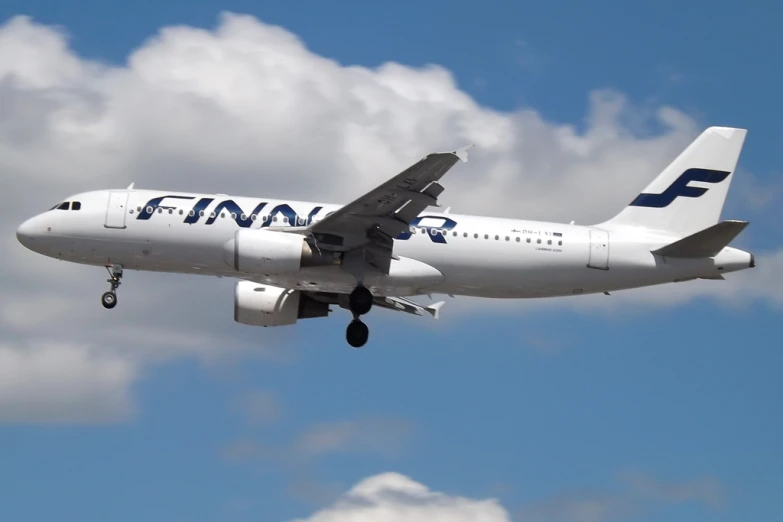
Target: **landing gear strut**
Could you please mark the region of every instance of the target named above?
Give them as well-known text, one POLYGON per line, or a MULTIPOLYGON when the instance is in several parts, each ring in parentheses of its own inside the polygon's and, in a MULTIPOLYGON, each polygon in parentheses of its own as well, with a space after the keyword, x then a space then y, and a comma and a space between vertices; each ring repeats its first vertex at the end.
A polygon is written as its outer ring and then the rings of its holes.
POLYGON ((346 329, 346 339, 349 345, 355 348, 359 348, 365 345, 369 336, 369 330, 365 323, 360 320, 360 316, 366 314, 371 310, 373 303, 373 296, 369 289, 361 285, 356 287, 349 297, 349 308, 353 315, 353 319, 346 329))
POLYGON ((117 299, 116 292, 121 283, 122 273, 122 265, 110 265, 105 267, 111 276, 107 281, 111 286, 111 290, 104 293, 101 298, 102 305, 107 309, 111 309, 115 307, 117 303, 117 299))

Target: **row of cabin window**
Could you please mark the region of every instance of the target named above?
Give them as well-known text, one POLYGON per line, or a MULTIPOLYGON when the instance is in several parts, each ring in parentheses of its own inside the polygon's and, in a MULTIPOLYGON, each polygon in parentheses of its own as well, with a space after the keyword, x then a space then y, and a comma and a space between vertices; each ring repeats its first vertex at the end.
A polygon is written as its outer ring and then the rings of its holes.
MULTIPOLYGON (((436 229, 432 229, 432 235, 439 233, 442 235, 447 236, 449 232, 436 229)), ((468 239, 469 235, 468 232, 463 232, 463 237, 468 239)), ((494 240, 500 240, 501 235, 494 235, 494 240)), ((458 237, 459 233, 455 231, 452 232, 453 237, 458 237)), ((479 234, 474 232, 473 236, 475 239, 479 239, 479 234)), ((530 237, 526 237, 526 243, 531 243, 532 241, 530 237)), ((511 236, 505 236, 505 241, 511 241, 511 236)), ((521 238, 516 235, 515 240, 517 242, 521 242, 521 238)), ((542 239, 538 238, 536 241, 537 245, 542 243, 542 239)), ((547 242, 548 246, 553 244, 553 240, 549 239, 547 242)), ((487 234, 484 234, 484 239, 489 239, 491 235, 487 234)), ((417 229, 412 227, 411 230, 412 233, 417 233, 417 229)), ((557 245, 562 247, 562 240, 558 240, 557 245)), ((421 233, 427 234, 426 229, 421 229, 421 233)))
POLYGON ((77 211, 81 209, 81 202, 76 201, 72 202, 64 202, 53 207, 49 210, 59 209, 57 210, 73 210, 77 211))
MULTIPOLYGON (((251 221, 256 221, 259 216, 253 213, 250 217, 251 221)), ((187 214, 191 217, 195 217, 195 211, 191 209, 187 214)), ((147 207, 146 210, 150 214, 154 212, 154 207, 147 207)), ((230 213, 230 218, 236 220, 237 218, 237 213, 230 213)), ((289 217, 283 217, 283 223, 288 224, 289 222, 289 217)), ((201 209, 198 216, 203 217, 207 214, 201 209)), ((245 220, 249 217, 245 214, 241 214, 240 219, 245 220)), ((184 215, 184 210, 179 208, 178 213, 180 215, 184 215)), ((217 218, 216 213, 210 213, 210 218, 217 218)), ((221 212, 220 217, 225 218, 227 213, 221 212)), ((273 216, 272 221, 277 222, 279 217, 273 216)), ((163 213, 163 208, 158 207, 158 213, 163 213)), ((168 209, 168 214, 173 214, 174 210, 172 209, 168 209)), ((143 207, 137 207, 136 211, 141 212, 143 207)), ((262 216, 262 220, 266 221, 269 216, 262 216)), ((133 214, 135 210, 131 209, 129 213, 133 214)), ((306 220, 302 219, 302 224, 304 224, 306 220)))
MULTIPOLYGON (((447 236, 447 232, 441 231, 437 229, 432 229, 433 233, 440 233, 447 236)), ((192 217, 195 216, 195 211, 191 209, 187 214, 192 217)), ((253 222, 259 217, 253 213, 250 217, 253 222)), ((289 218, 284 216, 282 221, 287 225, 289 221, 289 218)), ((235 220, 237 217, 237 213, 231 213, 230 217, 235 220)), ((147 207, 147 213, 153 213, 153 207, 147 207)), ((198 215, 203 218, 205 213, 202 209, 198 215)), ((415 234, 418 230, 411 226, 411 232, 415 234)), ((226 212, 222 212, 219 217, 226 218, 226 212)), ((459 235, 457 231, 451 232, 455 238, 459 235)), ((241 218, 243 220, 247 219, 247 215, 242 213, 241 218)), ((209 216, 215 219, 216 215, 213 211, 209 216)), ((179 215, 184 215, 183 209, 178 210, 179 215)), ((542 240, 540 238, 536 240, 536 244, 541 244, 542 240)), ((479 238, 479 233, 473 233, 474 238, 479 238)), ((531 237, 526 238, 526 243, 531 243, 531 237)), ((277 216, 273 216, 272 222, 277 222, 277 216)), ((552 245, 552 239, 546 241, 548 245, 552 245)), ((173 214, 173 209, 168 209, 168 214, 173 214)), ((484 234, 484 239, 489 239, 489 234, 484 234)), ((505 241, 510 241, 510 236, 505 236, 505 241)), ((263 221, 267 220, 269 216, 262 216, 263 221)), ((157 213, 162 213, 163 209, 159 207, 157 213)), ((562 246, 562 240, 558 240, 558 246, 562 246)), ((464 232, 463 237, 468 238, 468 233, 464 232)), ((499 240, 501 236, 495 235, 495 240, 499 240)), ((516 237, 516 242, 520 242, 522 238, 516 237)), ((142 207, 137 207, 138 212, 142 212, 142 207)), ((421 229, 422 233, 426 233, 425 229, 421 229)), ((130 213, 133 213, 133 209, 131 209, 130 213)))

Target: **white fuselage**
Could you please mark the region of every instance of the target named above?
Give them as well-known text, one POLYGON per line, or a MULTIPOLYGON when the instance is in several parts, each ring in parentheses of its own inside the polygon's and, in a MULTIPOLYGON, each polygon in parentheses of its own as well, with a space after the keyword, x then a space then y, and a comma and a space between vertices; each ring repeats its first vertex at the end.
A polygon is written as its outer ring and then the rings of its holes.
MULTIPOLYGON (((653 255, 651 251, 678 239, 670 234, 634 227, 582 226, 424 211, 411 228, 411 233, 395 238, 390 274, 368 272, 363 283, 377 295, 398 296, 445 294, 500 298, 524 298, 584 294, 646 286, 703 277, 710 278, 752 266, 751 254, 727 246, 715 258, 693 259, 671 259, 653 255)), ((295 289, 349 294, 356 286, 356 278, 337 265, 305 268, 293 273, 271 275, 238 273, 227 259, 225 245, 241 227, 279 229, 317 222, 341 206, 337 205, 240 197, 131 189, 89 192, 70 197, 68 202, 79 202, 79 210, 54 209, 29 219, 16 232, 23 245, 44 255, 76 263, 103 266, 118 264, 129 270, 173 272, 237 278, 295 289)))

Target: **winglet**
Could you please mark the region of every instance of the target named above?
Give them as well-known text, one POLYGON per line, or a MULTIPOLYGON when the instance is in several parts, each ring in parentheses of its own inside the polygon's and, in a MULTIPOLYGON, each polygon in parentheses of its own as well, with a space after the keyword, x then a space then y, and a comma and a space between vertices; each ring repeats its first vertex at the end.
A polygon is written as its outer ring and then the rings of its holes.
POLYGON ((453 154, 457 156, 464 164, 468 161, 468 150, 474 146, 474 144, 469 144, 454 151, 453 154))
POLYGON ((432 315, 435 319, 439 319, 439 313, 440 309, 445 303, 445 301, 440 301, 434 304, 427 306, 423 308, 432 315))

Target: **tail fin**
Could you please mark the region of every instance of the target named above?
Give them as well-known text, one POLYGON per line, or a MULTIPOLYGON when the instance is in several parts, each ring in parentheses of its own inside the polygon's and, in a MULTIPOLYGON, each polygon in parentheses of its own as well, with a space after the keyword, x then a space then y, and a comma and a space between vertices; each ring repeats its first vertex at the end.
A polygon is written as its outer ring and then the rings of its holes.
POLYGON ((723 127, 709 127, 697 138, 634 200, 616 216, 604 224, 611 225, 636 226, 675 233, 684 237, 718 223, 747 132, 746 129, 723 127))

